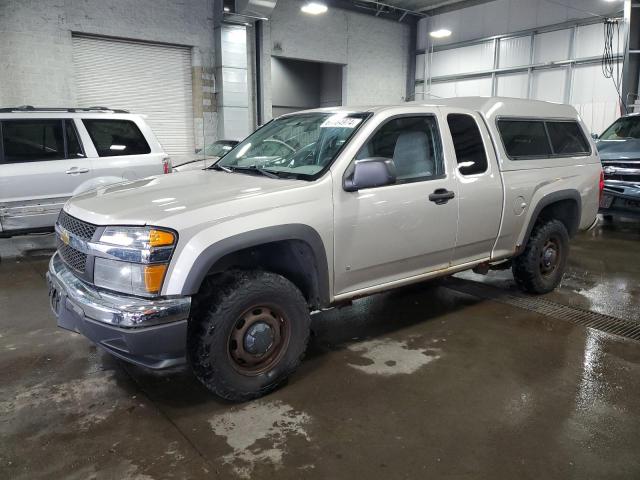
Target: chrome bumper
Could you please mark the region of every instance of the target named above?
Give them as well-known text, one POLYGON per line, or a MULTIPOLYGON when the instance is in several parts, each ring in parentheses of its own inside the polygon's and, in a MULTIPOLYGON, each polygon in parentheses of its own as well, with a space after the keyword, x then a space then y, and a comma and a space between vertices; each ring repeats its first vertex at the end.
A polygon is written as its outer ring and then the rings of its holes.
POLYGON ((165 368, 184 361, 184 351, 186 344, 186 331, 191 301, 191 297, 180 297, 167 299, 145 299, 103 292, 81 281, 67 268, 56 253, 50 261, 47 277, 51 307, 58 320, 58 326, 82 334, 111 353, 130 362, 153 368, 165 368))

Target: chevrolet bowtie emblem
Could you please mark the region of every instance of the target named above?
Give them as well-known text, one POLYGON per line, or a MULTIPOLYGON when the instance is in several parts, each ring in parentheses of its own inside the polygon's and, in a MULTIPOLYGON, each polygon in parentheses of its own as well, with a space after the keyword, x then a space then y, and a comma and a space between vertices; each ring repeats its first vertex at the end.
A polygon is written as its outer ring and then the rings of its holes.
POLYGON ((60 229, 60 239, 64 244, 69 245, 70 241, 69 232, 63 229, 60 229))

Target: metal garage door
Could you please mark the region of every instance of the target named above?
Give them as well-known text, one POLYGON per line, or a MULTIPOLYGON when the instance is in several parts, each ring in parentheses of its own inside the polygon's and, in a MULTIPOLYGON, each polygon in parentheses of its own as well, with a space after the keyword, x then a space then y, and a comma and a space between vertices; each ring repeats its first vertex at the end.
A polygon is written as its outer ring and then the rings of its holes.
POLYGON ((111 108, 119 108, 147 115, 147 120, 166 151, 173 155, 194 152, 191 64, 191 53, 189 48, 78 36, 73 36, 73 52, 78 106, 105 106, 111 108))

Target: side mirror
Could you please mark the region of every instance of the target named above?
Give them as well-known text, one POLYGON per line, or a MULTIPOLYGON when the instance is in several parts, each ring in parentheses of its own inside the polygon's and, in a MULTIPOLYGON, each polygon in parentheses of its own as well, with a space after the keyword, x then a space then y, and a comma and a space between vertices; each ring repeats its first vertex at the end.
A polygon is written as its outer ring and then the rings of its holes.
POLYGON ((597 140, 599 137, 600 136, 596 133, 591 133, 591 137, 595 140, 597 140))
POLYGON ((381 157, 374 157, 355 161, 352 173, 344 181, 344 190, 348 192, 353 192, 362 189, 382 186, 392 184, 396 182, 396 173, 395 166, 392 159, 381 157))

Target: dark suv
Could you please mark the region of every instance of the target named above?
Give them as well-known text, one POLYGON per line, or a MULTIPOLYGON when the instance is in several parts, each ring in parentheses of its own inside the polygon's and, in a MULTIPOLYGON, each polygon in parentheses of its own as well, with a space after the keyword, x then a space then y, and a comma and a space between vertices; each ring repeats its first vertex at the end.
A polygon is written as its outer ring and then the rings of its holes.
POLYGON ((606 216, 619 216, 640 218, 640 113, 635 113, 618 118, 598 139, 596 143, 602 161, 605 183, 604 193, 600 205, 600 213, 606 216))

